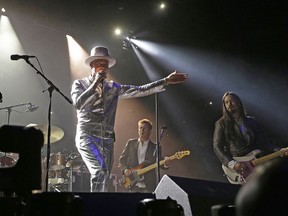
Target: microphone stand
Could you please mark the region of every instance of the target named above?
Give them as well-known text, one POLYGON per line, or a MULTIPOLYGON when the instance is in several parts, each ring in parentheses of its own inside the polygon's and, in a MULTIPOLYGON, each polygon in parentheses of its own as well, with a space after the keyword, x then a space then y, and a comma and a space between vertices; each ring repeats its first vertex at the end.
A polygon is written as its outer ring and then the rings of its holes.
POLYGON ((32 103, 22 103, 20 104, 14 105, 0 108, 0 110, 7 109, 7 111, 6 124, 9 125, 10 121, 10 117, 12 109, 12 108, 22 106, 26 106, 32 103))
POLYGON ((155 110, 156 126, 156 138, 157 142, 156 149, 156 155, 157 171, 156 180, 156 184, 157 186, 160 181, 160 150, 159 152, 160 144, 160 139, 158 137, 158 93, 155 93, 155 110))
POLYGON ((61 92, 51 81, 32 64, 29 60, 29 58, 26 58, 25 60, 30 66, 36 70, 37 74, 38 74, 46 81, 49 86, 48 89, 44 90, 43 91, 43 92, 47 90, 48 90, 49 94, 49 98, 48 117, 48 123, 47 142, 47 157, 46 172, 45 187, 45 191, 48 192, 48 180, 49 170, 50 152, 50 146, 51 128, 51 113, 52 95, 53 91, 55 90, 63 96, 65 100, 71 104, 72 104, 72 101, 61 92))
MULTIPOLYGON (((158 93, 155 93, 155 107, 156 125, 156 137, 157 141, 156 150, 156 160, 157 166, 156 185, 158 185, 160 181, 160 149, 160 143, 163 136, 164 132, 167 128, 167 126, 165 126, 161 127, 160 136, 158 136, 158 93)), ((155 152, 154 153, 155 155, 155 152)))

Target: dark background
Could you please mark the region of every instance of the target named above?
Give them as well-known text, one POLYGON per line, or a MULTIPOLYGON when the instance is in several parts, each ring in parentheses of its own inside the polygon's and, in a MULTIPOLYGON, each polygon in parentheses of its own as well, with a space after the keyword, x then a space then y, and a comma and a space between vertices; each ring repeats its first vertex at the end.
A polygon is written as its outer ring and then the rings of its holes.
MULTIPOLYGON (((102 45, 109 47, 111 55, 116 58, 117 64, 111 70, 111 75, 119 82, 125 84, 142 84, 164 77, 176 69, 189 75, 189 81, 179 85, 168 86, 165 92, 150 97, 120 101, 116 119, 115 165, 112 173, 119 174, 118 161, 121 152, 128 138, 137 137, 137 121, 142 118, 150 118, 153 122, 155 131, 157 126, 167 125, 168 129, 161 141, 164 156, 172 156, 176 151, 190 149, 191 155, 175 162, 165 174, 215 181, 226 182, 220 164, 214 154, 212 146, 214 123, 222 115, 221 98, 226 91, 233 91, 241 97, 249 115, 255 116, 263 127, 265 136, 269 141, 281 146, 286 146, 288 136, 286 126, 288 119, 286 113, 288 105, 287 100, 288 91, 287 58, 287 23, 286 8, 283 1, 236 1, 226 0, 214 1, 210 0, 168 1, 168 6, 165 11, 159 12, 156 8, 159 2, 155 1, 126 1, 48 0, 37 1, 33 0, 1 0, 0 6, 6 8, 9 19, 22 46, 24 54, 37 56, 46 75, 61 91, 65 95, 69 97, 73 78, 70 73, 67 41, 64 35, 69 34, 89 53, 93 46, 102 45), (123 50, 122 40, 113 35, 114 26, 122 26, 128 32, 133 32, 139 39, 153 42, 158 45, 160 54, 142 54, 150 66, 155 69, 155 79, 151 79, 133 50, 123 50), (158 115, 156 115, 156 101, 158 106, 158 115), (163 51, 166 46, 167 52, 163 51)), ((10 52, 1 52, 0 63, 0 91, 3 95, 2 107, 29 102, 40 106, 36 112, 25 112, 25 107, 12 109, 10 124, 26 125, 32 123, 43 125, 48 124, 47 115, 49 100, 48 92, 41 92, 49 86, 25 61, 11 62, 10 55, 18 52, 9 41, 1 39, 0 46, 11 46, 10 52)), ((62 152, 68 155, 72 152, 76 152, 74 139, 76 123, 75 110, 58 92, 54 91, 52 99, 52 125, 62 128, 65 134, 60 141, 51 145, 52 153, 62 152)), ((0 110, 0 125, 5 124, 7 112, 0 110)), ((91 73, 87 67, 84 71, 80 71, 77 77, 83 77, 91 73)), ((156 131, 151 138, 155 141, 156 131)), ((38 63, 34 61, 35 67, 39 68, 38 63)))

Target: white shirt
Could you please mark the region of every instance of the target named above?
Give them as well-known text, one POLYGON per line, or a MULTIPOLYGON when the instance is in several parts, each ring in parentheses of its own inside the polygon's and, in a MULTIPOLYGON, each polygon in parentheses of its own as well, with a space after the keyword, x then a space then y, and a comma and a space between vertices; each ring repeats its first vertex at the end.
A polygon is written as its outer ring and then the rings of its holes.
POLYGON ((140 164, 144 162, 145 161, 145 157, 149 141, 150 140, 148 140, 143 143, 138 139, 138 163, 140 164))
MULTIPOLYGON (((145 161, 145 157, 149 141, 149 140, 143 142, 143 144, 138 138, 138 152, 137 150, 138 162, 139 164, 143 163, 145 161)), ((146 188, 146 186, 144 182, 143 181, 140 181, 136 183, 136 186, 140 188, 146 188)), ((144 176, 142 176, 142 180, 144 179, 144 176)))

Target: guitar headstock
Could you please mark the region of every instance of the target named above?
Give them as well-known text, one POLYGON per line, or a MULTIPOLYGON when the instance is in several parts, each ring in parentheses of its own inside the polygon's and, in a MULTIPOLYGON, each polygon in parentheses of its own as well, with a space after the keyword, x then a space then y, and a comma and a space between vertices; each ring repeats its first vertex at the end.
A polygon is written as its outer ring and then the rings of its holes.
POLYGON ((178 159, 180 159, 185 156, 190 155, 190 150, 186 150, 184 151, 180 151, 176 152, 174 156, 178 159))

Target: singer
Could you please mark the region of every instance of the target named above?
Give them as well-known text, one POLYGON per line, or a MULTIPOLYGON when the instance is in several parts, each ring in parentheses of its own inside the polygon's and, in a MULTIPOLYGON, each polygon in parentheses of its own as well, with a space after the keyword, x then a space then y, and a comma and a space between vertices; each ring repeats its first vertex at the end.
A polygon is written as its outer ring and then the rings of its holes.
POLYGON ((114 153, 113 155, 115 137, 114 130, 115 118, 118 101, 118 99, 141 97, 164 91, 167 84, 176 84, 181 83, 188 79, 187 74, 175 71, 164 78, 141 86, 129 85, 124 85, 111 81, 106 81, 107 76, 109 69, 115 65, 116 60, 110 56, 108 47, 99 46, 92 49, 89 57, 85 59, 85 64, 91 68, 91 75, 81 79, 75 80, 72 85, 71 92, 71 96, 73 104, 77 111, 77 116, 78 120, 75 140, 77 148, 91 175, 91 192, 106 192, 108 188, 108 180, 112 168, 114 153))
MULTIPOLYGON (((142 168, 150 165, 156 163, 156 158, 157 154, 155 154, 156 150, 156 143, 150 140, 150 136, 152 132, 152 122, 147 119, 143 119, 138 122, 138 132, 139 138, 129 139, 123 150, 119 160, 119 165, 124 176, 126 182, 123 182, 125 188, 130 192, 148 192, 150 193, 154 191, 156 187, 156 174, 155 169, 150 171, 145 172, 144 174, 137 179, 132 174, 132 170, 138 170, 142 168)), ((164 165, 159 167, 163 169, 170 167, 171 161, 169 157, 165 157, 164 165)), ((159 149, 160 153, 162 151, 159 149)))

